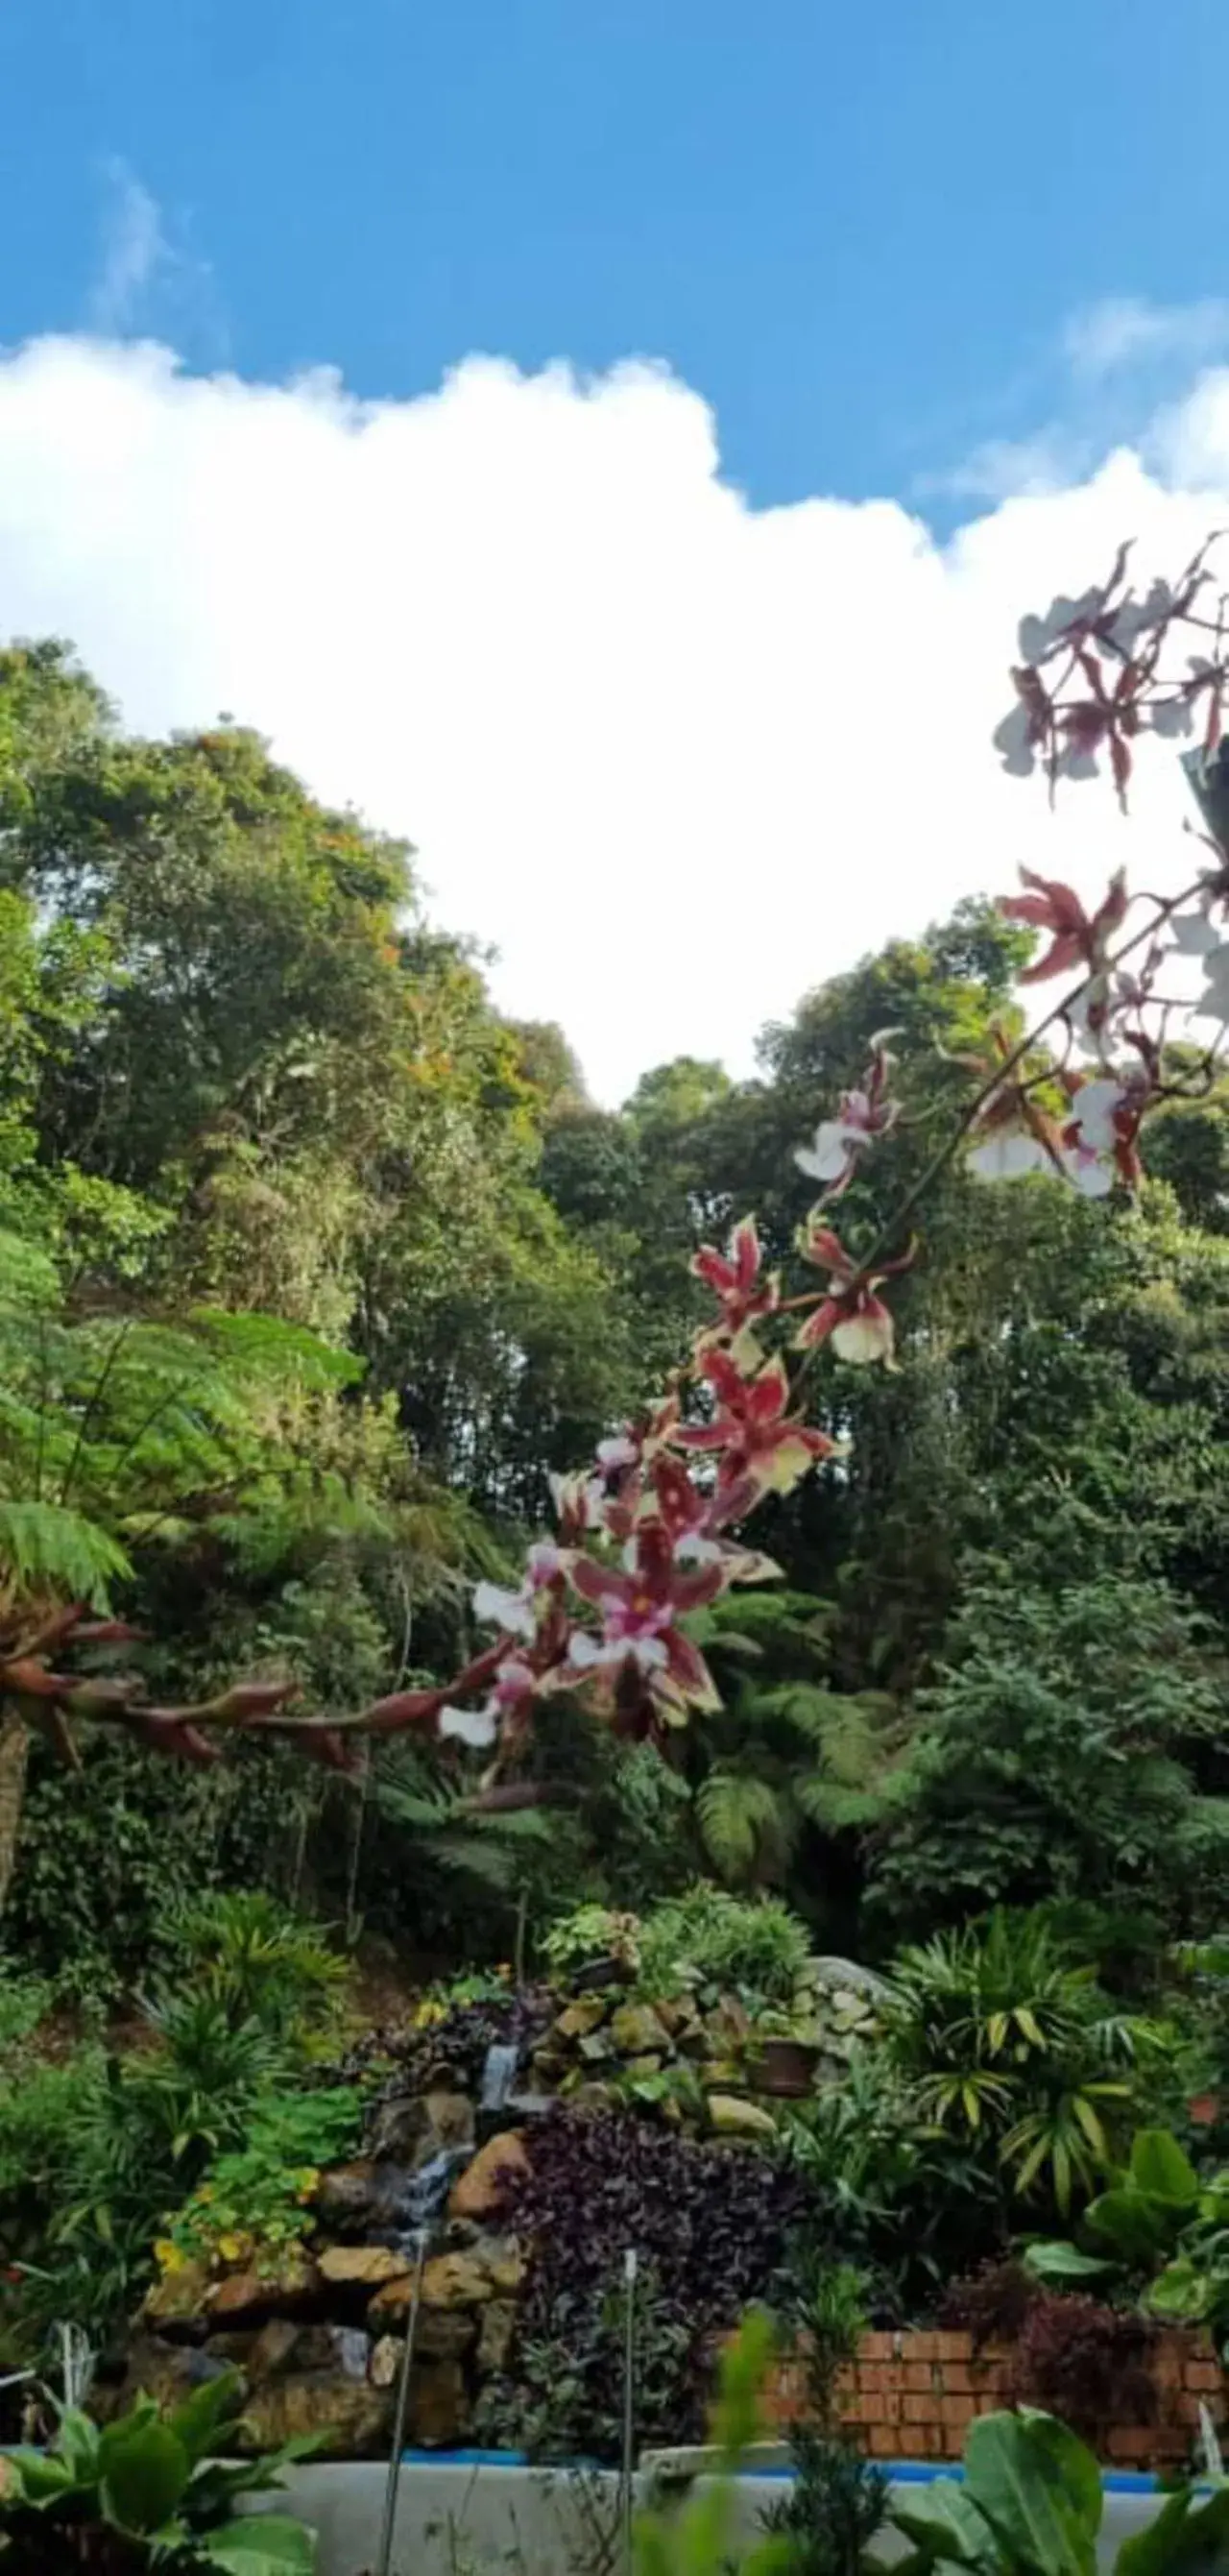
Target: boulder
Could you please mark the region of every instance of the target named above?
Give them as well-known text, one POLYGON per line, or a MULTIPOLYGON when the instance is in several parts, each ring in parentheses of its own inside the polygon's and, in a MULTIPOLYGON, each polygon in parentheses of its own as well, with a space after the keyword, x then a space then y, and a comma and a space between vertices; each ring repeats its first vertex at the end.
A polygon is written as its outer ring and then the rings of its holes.
POLYGON ((455 2360, 444 2360, 411 2369, 407 2423, 409 2441, 422 2448, 447 2448, 456 2446, 468 2428, 469 2402, 460 2363, 455 2360))
POLYGON ((473 2259, 479 2266, 495 2292, 503 2297, 514 2296, 521 2288, 528 2272, 528 2257, 519 2240, 513 2235, 487 2235, 479 2238, 473 2248, 473 2259))
POLYGON ((142 2317, 147 2324, 161 2333, 179 2338, 203 2338, 207 2328, 206 2302, 210 2278, 207 2264, 197 2260, 188 2260, 164 2272, 148 2292, 142 2310, 142 2317))
POLYGON ((426 2360, 459 2360, 471 2350, 477 2339, 479 2312, 475 2307, 424 2308, 420 2311, 415 2338, 415 2358, 426 2360))
MULTIPOLYGON (((491 2279, 474 2254, 459 2252, 437 2256, 425 2264, 422 2277, 421 2298, 423 2310, 473 2307, 486 2302, 494 2294, 491 2279)), ((413 2290, 413 2276, 404 2273, 379 2289, 367 2312, 373 2331, 379 2333, 388 2323, 407 2314, 413 2290)))
POLYGON ((509 2186, 528 2170, 528 2158, 522 2133, 514 2130, 500 2133, 482 2148, 454 2185, 449 2202, 452 2217, 482 2219, 496 2214, 504 2202, 509 2186))
POLYGON ((566 2007, 557 2017, 552 2026, 552 2037, 566 2043, 573 2043, 596 2030, 606 2017, 607 2003, 600 1995, 592 1995, 579 1998, 566 2007))
POLYGON ((517 2325, 518 2309, 513 2300, 495 2300, 484 2308, 481 2314, 476 2357, 478 2371, 482 2376, 503 2371, 508 2365, 517 2325))
POLYGON ((400 2367, 404 2339, 391 2334, 384 2334, 375 2341, 371 2349, 368 2374, 373 2387, 387 2390, 395 2385, 400 2367))
POLYGON ((179 2341, 174 2342, 137 2331, 128 2351, 123 2381, 107 2400, 106 2414, 123 2415, 142 2392, 154 2398, 161 2407, 174 2408, 197 2387, 235 2368, 233 2361, 179 2341))
POLYGON ((267 2268, 234 2273, 214 2284, 207 2296, 209 2316, 215 2322, 256 2324, 283 2312, 302 2313, 318 2301, 321 2284, 315 2263, 301 2246, 290 2245, 267 2268))
POLYGON ((653 2007, 647 2004, 624 2003, 615 2010, 609 2024, 610 2036, 616 2050, 623 2058, 638 2058, 648 2054, 669 2053, 669 2035, 653 2007))
POLYGON ((397 2160, 419 2170, 443 2151, 461 2149, 472 2143, 474 2135, 474 2106, 467 2096, 455 2089, 455 2078, 450 2089, 435 2087, 423 2092, 389 2094, 376 2110, 370 2132, 370 2160, 376 2163, 397 2160))
POLYGON ((771 2114, 759 2104, 734 2095, 714 2093, 709 2095, 707 2105, 710 2124, 719 2134, 758 2139, 774 2139, 777 2134, 776 2122, 771 2114))
POLYGON ((319 2435, 321 2456, 357 2458, 380 2454, 386 2447, 392 2412, 389 2394, 373 2385, 368 2377, 360 2379, 338 2372, 310 2372, 275 2377, 251 2397, 244 2414, 239 2447, 248 2452, 275 2449, 287 2441, 307 2435, 319 2435))
POLYGON ((413 2267, 412 2258, 400 2250, 378 2245, 329 2246, 317 2259, 321 2280, 330 2287, 376 2289, 393 2280, 411 2274, 413 2267))

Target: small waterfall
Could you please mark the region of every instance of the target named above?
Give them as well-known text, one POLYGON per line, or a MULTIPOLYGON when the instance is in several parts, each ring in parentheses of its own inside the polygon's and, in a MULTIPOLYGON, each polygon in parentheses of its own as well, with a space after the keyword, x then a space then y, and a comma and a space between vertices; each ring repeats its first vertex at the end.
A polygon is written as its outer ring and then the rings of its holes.
POLYGON ((368 2334, 361 2328, 341 2327, 335 2330, 335 2347, 338 2365, 343 2375, 350 2379, 366 2380, 370 2345, 368 2334))
POLYGON ((472 2149, 468 2144, 442 2148, 417 2171, 408 2177, 399 2201, 397 2241, 404 2246, 416 2246, 431 2230, 442 2210, 454 2175, 471 2160, 472 2149))
POLYGON ((509 2099, 518 2069, 521 2050, 515 2043, 491 2043, 487 2049, 482 2073, 479 2106, 482 2111, 493 2112, 501 2110, 509 2099))

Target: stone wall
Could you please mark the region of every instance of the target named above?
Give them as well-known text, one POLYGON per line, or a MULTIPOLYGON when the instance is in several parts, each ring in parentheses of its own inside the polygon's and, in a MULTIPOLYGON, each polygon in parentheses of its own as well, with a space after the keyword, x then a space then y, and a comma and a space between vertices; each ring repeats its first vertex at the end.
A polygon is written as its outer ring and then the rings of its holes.
MULTIPOLYGON (((837 2381, 841 2417, 870 2455, 883 2459, 958 2460, 973 2418, 1020 2400, 1015 2356, 1007 2345, 978 2345, 966 2331, 871 2332, 862 2337, 854 2360, 837 2381)), ((1218 2427, 1225 2421, 1225 2378, 1208 2341, 1196 2334, 1168 2333, 1157 2338, 1149 2363, 1155 2414, 1149 2423, 1105 2424, 1095 2446, 1109 2464, 1157 2470, 1182 2464, 1190 2452, 1203 2402, 1218 2427)), ((778 2363, 764 2409, 773 2429, 784 2433, 807 2415, 805 2358, 800 2352, 778 2363)))

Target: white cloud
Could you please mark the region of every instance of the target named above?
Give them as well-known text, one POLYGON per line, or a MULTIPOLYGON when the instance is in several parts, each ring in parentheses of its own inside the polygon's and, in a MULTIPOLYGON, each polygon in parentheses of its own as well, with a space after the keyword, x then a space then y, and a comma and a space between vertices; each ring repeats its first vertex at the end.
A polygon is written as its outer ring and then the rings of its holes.
POLYGON ((1134 370, 1162 363, 1195 366, 1229 343, 1229 300, 1208 297, 1185 305, 1161 306, 1138 297, 1118 297, 1105 299, 1071 317, 1064 333, 1064 354, 1075 375, 1097 382, 1125 370, 1134 370))
POLYGON ((317 790, 416 840, 440 918, 497 944, 496 992, 507 1008, 565 1023, 601 1096, 618 1097, 645 1066, 684 1049, 748 1067, 755 1028, 892 932, 913 933, 965 892, 1009 887, 1021 858, 1094 886, 1121 855, 1151 884, 1184 859, 1171 825, 1182 811, 1172 757, 1145 774, 1132 826, 1085 790, 1050 819, 1042 793, 1003 779, 989 748, 1019 614, 1107 569, 1120 534, 1137 533, 1140 571, 1174 567, 1228 503, 1229 378, 1212 378, 1169 423, 1154 472, 1120 451, 1085 484, 1005 498, 942 545, 898 504, 821 498, 756 512, 720 478, 714 422, 699 397, 663 371, 633 365, 586 385, 560 367, 529 379, 494 361, 470 359, 431 397, 364 406, 327 375, 287 388, 184 375, 159 348, 44 339, 0 361, 0 629, 70 634, 134 725, 151 731, 211 721, 223 706, 262 729, 317 790))
POLYGON ((105 167, 108 199, 103 226, 100 264, 90 297, 90 324, 102 336, 119 336, 132 327, 159 272, 173 264, 174 256, 167 240, 158 203, 122 160, 112 159, 105 167))

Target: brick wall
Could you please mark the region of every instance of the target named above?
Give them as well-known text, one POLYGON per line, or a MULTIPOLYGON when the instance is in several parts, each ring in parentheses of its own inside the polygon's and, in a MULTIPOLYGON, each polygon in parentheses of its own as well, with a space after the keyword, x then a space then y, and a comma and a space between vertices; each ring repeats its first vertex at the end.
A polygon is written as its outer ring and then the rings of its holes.
MULTIPOLYGON (((861 2436, 864 2450, 881 2459, 958 2459, 972 2418, 1016 2402, 1014 2357, 1009 2347, 975 2345, 967 2332, 935 2330, 898 2334, 875 2330, 862 2336, 854 2362, 840 2375, 838 2390, 842 2420, 861 2436)), ((1157 2403, 1154 2422, 1107 2427, 1097 2446, 1105 2461, 1135 2468, 1154 2468, 1182 2462, 1190 2450, 1202 2399, 1217 2424, 1223 2423, 1225 2379, 1209 2345, 1198 2336, 1173 2334, 1157 2339, 1151 2374, 1157 2403)), ((772 2428, 783 2431, 806 2414, 805 2360, 797 2354, 778 2363, 764 2407, 772 2428)))

